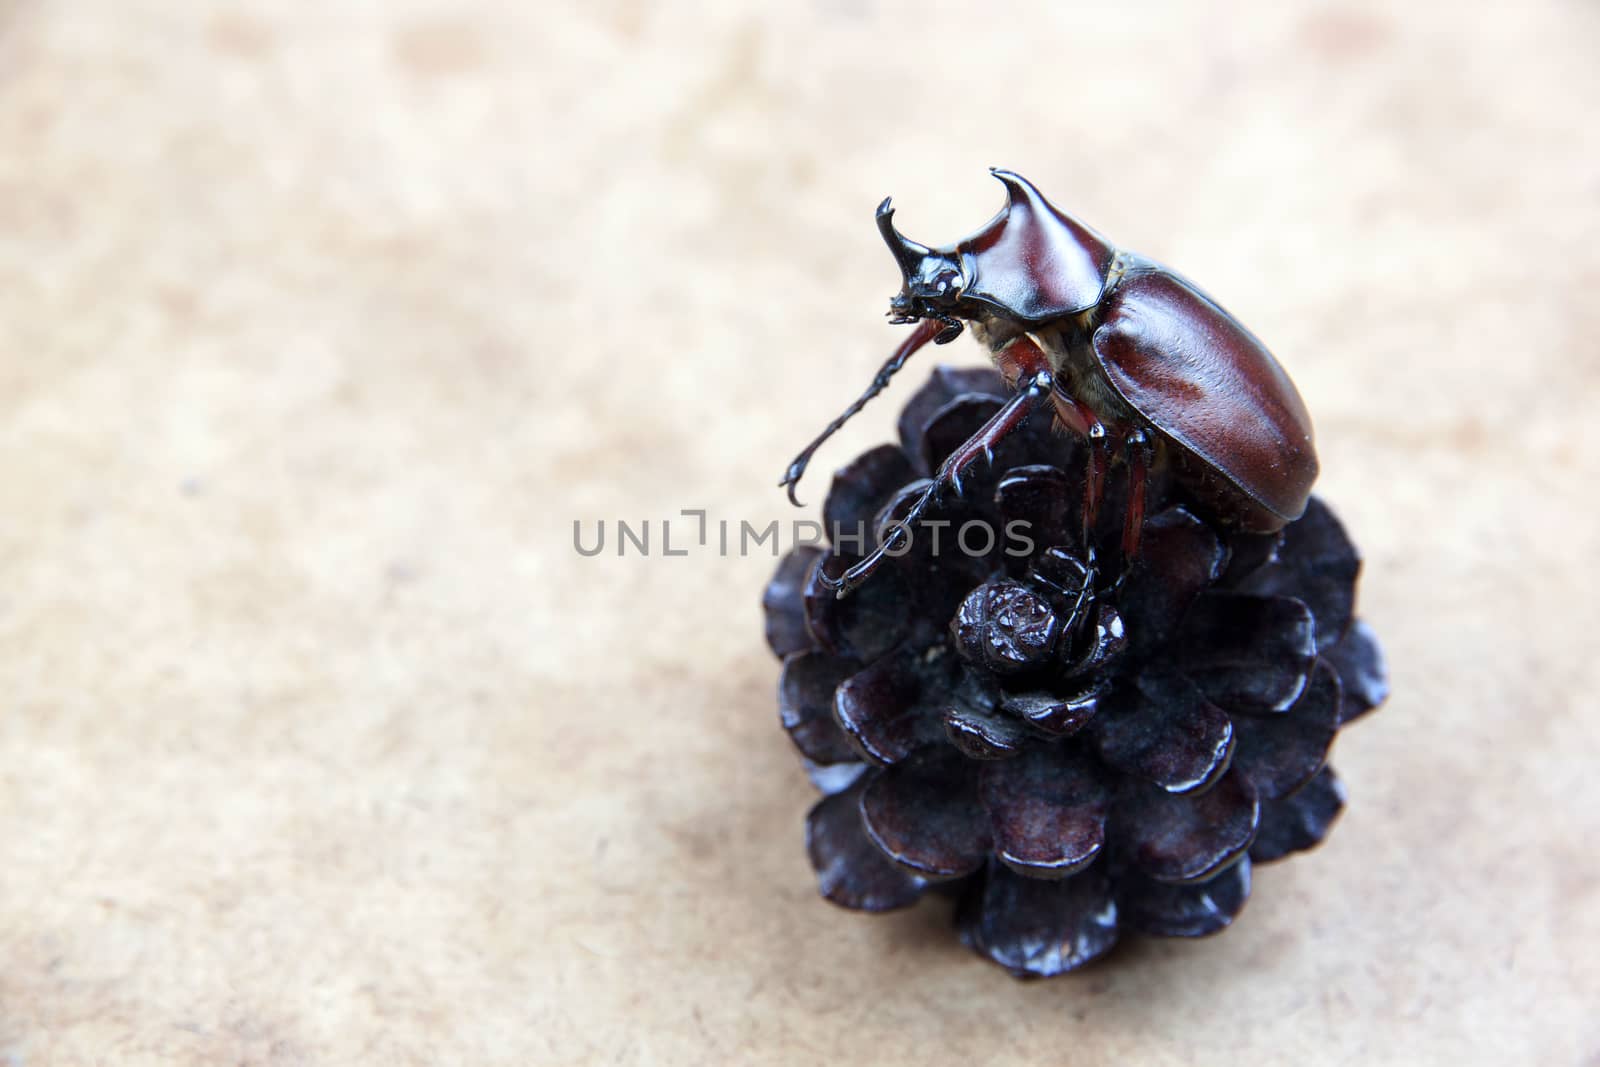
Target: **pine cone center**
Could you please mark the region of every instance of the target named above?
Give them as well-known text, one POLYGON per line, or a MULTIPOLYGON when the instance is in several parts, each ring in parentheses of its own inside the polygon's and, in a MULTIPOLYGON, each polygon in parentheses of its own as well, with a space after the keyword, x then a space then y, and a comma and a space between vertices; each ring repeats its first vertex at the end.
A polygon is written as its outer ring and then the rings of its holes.
POLYGON ((964 658, 998 673, 1009 674, 1037 667, 1049 661, 1062 628, 1061 621, 1047 600, 1029 586, 1013 580, 1004 580, 980 586, 964 600, 952 623, 953 635, 958 649, 964 658))

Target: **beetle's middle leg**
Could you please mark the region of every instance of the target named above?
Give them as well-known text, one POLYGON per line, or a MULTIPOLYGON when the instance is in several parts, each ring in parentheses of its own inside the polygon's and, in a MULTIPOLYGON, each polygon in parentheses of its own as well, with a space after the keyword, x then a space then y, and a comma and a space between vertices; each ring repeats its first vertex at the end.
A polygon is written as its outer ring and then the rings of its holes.
POLYGON ((910 536, 912 526, 946 489, 955 488, 959 493, 961 474, 980 458, 992 462, 994 449, 1007 437, 1021 426, 1032 413, 1052 398, 1055 378, 1049 369, 1042 369, 1022 382, 1018 392, 978 430, 944 460, 931 483, 916 499, 905 515, 893 525, 884 540, 868 555, 834 580, 819 574, 819 580, 842 598, 872 574, 887 555, 901 547, 910 536))

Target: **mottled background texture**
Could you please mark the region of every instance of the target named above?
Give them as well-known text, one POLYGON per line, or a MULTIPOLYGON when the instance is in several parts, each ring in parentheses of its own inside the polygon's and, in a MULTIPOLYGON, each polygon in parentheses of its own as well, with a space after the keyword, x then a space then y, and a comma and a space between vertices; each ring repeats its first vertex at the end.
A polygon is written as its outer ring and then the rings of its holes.
MULTIPOLYGON (((809 0, 778 6, 213 0, 0 0, 0 1064, 1437 1063, 1600 1063, 1600 692, 1596 405, 1600 403, 1600 10, 1593 2, 994 6, 809 0), (1015 167, 1108 234, 1199 279, 1281 354, 1315 414, 1328 496, 1367 553, 1362 605, 1392 656, 1394 699, 1342 738, 1335 756, 1353 803, 1325 848, 1258 874, 1256 897, 1231 931, 1209 942, 1137 944, 1081 977, 1020 985, 955 945, 938 906, 864 919, 817 900, 800 835, 811 792, 779 727, 757 603, 772 558, 660 557, 660 521, 686 507, 760 524, 791 515, 774 484, 792 451, 866 381, 897 335, 881 319, 897 278, 871 223, 874 204, 894 192, 906 232, 937 242, 970 231, 1002 203, 986 165, 1015 167), (654 522, 653 558, 578 557, 572 520, 654 522)), ((830 467, 892 432, 892 397, 824 454, 807 496, 816 503, 830 467)), ((979 361, 967 339, 938 357, 979 361)))

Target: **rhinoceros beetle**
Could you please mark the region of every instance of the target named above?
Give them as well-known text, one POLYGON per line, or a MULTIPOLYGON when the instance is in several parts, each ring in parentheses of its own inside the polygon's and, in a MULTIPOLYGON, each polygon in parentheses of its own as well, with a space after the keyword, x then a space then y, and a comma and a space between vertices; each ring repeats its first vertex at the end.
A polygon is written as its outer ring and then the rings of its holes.
POLYGON ((1221 524, 1253 532, 1273 532, 1302 514, 1318 470, 1309 415, 1294 386, 1272 355, 1245 327, 1191 282, 1148 258, 1115 247, 1088 226, 1049 203, 1030 182, 1007 170, 990 170, 1005 185, 1008 205, 983 228, 957 244, 931 248, 906 238, 895 227, 889 198, 877 208, 877 225, 903 275, 903 289, 890 300, 890 323, 917 326, 878 372, 868 389, 795 458, 781 482, 796 505, 795 487, 816 449, 885 386, 911 355, 929 342, 947 344, 969 326, 1015 392, 1001 410, 951 454, 889 538, 837 579, 824 579, 841 597, 866 579, 928 506, 949 488, 959 492, 962 473, 1047 403, 1062 426, 1088 439, 1083 515, 1086 552, 1110 461, 1119 451, 1128 464, 1129 502, 1121 541, 1125 566, 1137 555, 1147 472, 1160 461, 1221 524))

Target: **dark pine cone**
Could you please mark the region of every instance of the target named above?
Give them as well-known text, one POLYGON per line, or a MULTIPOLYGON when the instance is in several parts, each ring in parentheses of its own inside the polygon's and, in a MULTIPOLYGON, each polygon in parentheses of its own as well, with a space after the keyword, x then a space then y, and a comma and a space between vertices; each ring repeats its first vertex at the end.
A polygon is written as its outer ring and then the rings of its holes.
POLYGON ((1344 789, 1324 760, 1338 728, 1380 704, 1388 690, 1382 655, 1369 627, 1352 617, 1360 558, 1334 515, 1319 499, 1279 535, 1228 534, 1202 520, 1203 506, 1154 476, 1139 558, 1123 576, 1118 547, 1127 489, 1119 467, 1109 480, 1095 541, 1100 574, 1086 566, 1080 528, 1082 454, 1075 441, 1036 418, 966 480, 963 494, 931 510, 907 549, 847 598, 837 600, 817 576, 839 574, 870 549, 948 453, 999 408, 1007 391, 994 371, 939 368, 900 414, 900 445, 876 447, 837 473, 824 508, 833 548, 799 547, 782 560, 765 596, 768 642, 782 659, 780 717, 823 796, 807 816, 807 848, 825 898, 848 908, 877 911, 909 906, 935 885, 959 894, 956 922, 966 944, 1018 976, 1055 976, 1107 953, 1124 931, 1189 938, 1218 932, 1238 914, 1250 893, 1251 867, 1318 844, 1344 805, 1344 789))

